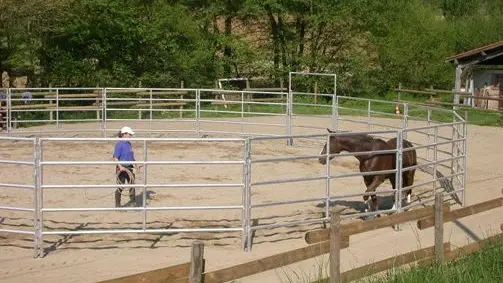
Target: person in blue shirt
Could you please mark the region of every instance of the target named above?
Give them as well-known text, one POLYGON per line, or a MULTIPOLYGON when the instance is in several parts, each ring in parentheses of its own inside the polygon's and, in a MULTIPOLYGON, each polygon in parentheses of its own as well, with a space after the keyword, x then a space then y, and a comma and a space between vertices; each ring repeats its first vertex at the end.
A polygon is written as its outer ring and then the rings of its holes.
MULTIPOLYGON (((126 139, 133 137, 134 132, 129 126, 125 126, 120 129, 119 136, 125 140, 121 140, 116 143, 113 154, 113 160, 119 162, 116 168, 116 175, 118 175, 117 179, 119 180, 120 184, 126 184, 126 180, 128 184, 133 184, 135 176, 133 170, 133 164, 128 164, 127 161, 135 161, 135 157, 131 142, 126 139)), ((115 192, 115 207, 120 207, 121 203, 121 196, 123 188, 118 188, 115 192)), ((135 192, 135 188, 133 187, 129 189, 130 203, 131 206, 136 206, 135 192)))

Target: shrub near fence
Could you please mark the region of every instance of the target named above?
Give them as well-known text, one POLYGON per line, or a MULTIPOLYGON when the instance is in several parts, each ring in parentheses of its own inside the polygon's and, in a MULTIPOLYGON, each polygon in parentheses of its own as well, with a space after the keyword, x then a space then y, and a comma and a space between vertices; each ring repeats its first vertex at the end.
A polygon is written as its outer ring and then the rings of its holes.
MULTIPOLYGON (((194 243, 190 263, 100 282, 102 283, 137 282, 189 282, 222 283, 281 267, 327 253, 331 253, 330 260, 330 275, 329 282, 347 282, 363 278, 388 269, 415 262, 419 265, 449 261, 474 252, 486 245, 503 238, 501 233, 483 240, 476 242, 451 250, 449 242, 444 243, 443 230, 444 223, 501 207, 503 207, 503 197, 451 211, 448 204, 443 202, 443 194, 439 193, 435 198, 435 206, 423 208, 366 221, 339 225, 339 211, 333 214, 330 229, 323 229, 307 232, 305 239, 309 246, 219 270, 204 272, 204 259, 202 243, 194 243), (417 221, 419 229, 426 229, 435 225, 435 245, 386 259, 340 273, 339 266, 340 259, 339 250, 349 246, 349 236, 358 234, 399 224, 407 221, 417 221)), ((503 231, 503 224, 500 225, 503 231)))

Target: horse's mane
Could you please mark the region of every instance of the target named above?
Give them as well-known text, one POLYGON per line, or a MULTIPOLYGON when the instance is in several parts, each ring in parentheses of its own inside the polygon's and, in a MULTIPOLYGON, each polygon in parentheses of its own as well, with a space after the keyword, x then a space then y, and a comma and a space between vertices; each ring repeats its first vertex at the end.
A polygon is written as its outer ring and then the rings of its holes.
POLYGON ((352 144, 352 146, 356 149, 370 149, 376 142, 384 144, 386 144, 386 142, 385 141, 381 139, 365 133, 361 133, 363 134, 358 134, 340 135, 339 137, 352 144))

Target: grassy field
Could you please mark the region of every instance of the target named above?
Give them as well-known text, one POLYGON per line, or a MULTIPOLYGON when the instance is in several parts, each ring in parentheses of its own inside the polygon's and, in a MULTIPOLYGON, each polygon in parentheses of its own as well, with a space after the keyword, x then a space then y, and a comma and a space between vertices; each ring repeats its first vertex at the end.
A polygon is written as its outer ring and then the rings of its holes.
POLYGON ((472 283, 498 283, 503 282, 503 241, 500 241, 494 244, 487 246, 475 253, 444 265, 440 265, 436 264, 428 267, 421 268, 417 267, 413 267, 409 269, 401 269, 391 270, 382 276, 366 279, 361 282, 370 283, 399 283, 403 282, 411 283, 434 282, 457 283, 455 282, 472 283))
MULTIPOLYGON (((502 282, 503 274, 503 238, 499 237, 495 242, 486 246, 474 253, 442 265, 434 263, 427 266, 418 267, 414 265, 410 267, 400 267, 383 272, 378 275, 371 276, 355 281, 361 283, 422 283, 426 282, 435 283, 498 283, 502 282)), ((286 270, 278 272, 278 276, 283 278, 280 282, 287 283, 328 283, 328 274, 329 262, 323 262, 316 265, 314 273, 306 273, 302 271, 286 270)))

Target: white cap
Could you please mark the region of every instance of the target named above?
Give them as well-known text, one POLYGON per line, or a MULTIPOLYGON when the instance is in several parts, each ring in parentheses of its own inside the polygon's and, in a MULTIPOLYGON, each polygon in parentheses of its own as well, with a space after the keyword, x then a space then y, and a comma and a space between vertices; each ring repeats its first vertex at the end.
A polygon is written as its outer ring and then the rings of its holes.
POLYGON ((128 133, 132 135, 134 135, 135 134, 133 130, 129 127, 127 126, 125 126, 121 128, 121 134, 128 133))

